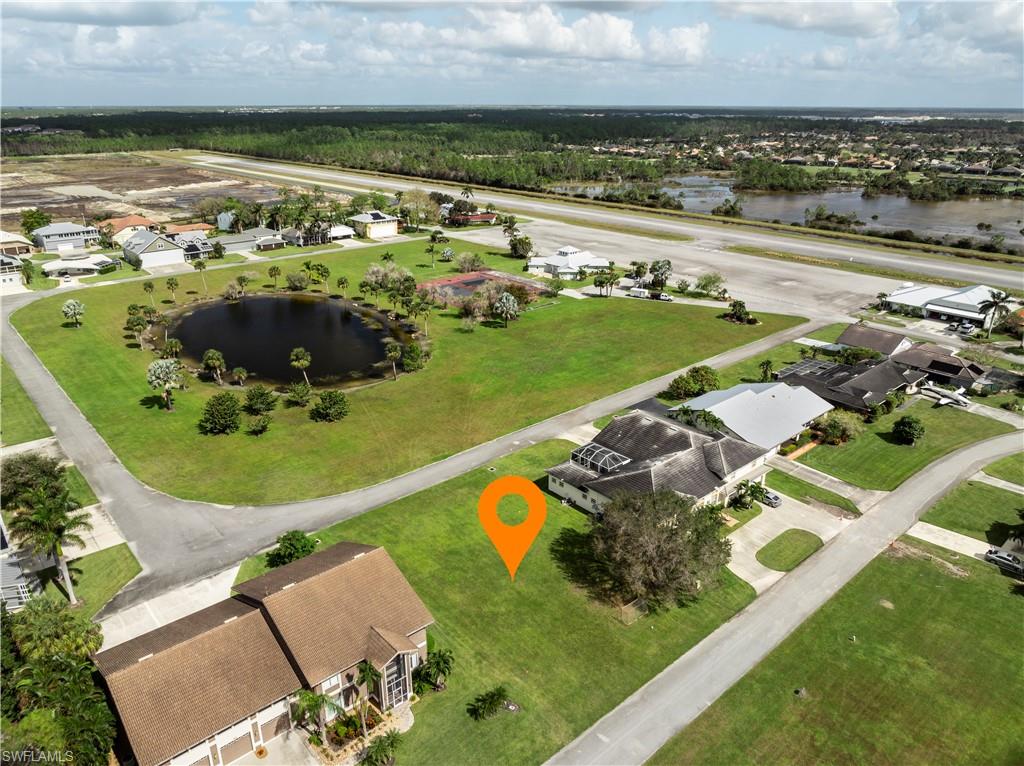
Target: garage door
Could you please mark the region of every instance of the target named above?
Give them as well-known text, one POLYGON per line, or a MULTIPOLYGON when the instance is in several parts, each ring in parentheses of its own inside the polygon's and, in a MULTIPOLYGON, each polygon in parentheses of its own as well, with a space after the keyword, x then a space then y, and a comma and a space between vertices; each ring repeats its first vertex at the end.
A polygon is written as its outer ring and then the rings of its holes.
POLYGON ((226 764, 236 760, 247 754, 253 750, 251 737, 246 735, 230 742, 221 748, 221 759, 222 763, 226 764))
POLYGON ((262 724, 261 729, 262 738, 264 742, 268 742, 275 737, 287 731, 290 727, 290 721, 289 714, 286 712, 276 718, 262 724))

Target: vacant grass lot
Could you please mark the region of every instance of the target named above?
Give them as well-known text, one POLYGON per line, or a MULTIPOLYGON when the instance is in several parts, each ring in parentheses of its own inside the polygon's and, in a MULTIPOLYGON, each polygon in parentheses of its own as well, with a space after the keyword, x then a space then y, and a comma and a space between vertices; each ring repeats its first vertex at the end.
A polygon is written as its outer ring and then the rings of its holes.
POLYGON ((52 432, 40 415, 11 369, 5 359, 0 359, 0 442, 6 445, 12 445, 52 436, 52 432))
POLYGON ((812 533, 802 529, 789 529, 779 535, 756 552, 756 559, 764 566, 777 571, 788 572, 795 568, 823 545, 822 540, 812 533))
MULTIPOLYGON (((60 308, 67 294, 44 299, 13 314, 16 327, 130 470, 148 484, 176 496, 226 503, 266 503, 327 495, 380 481, 685 365, 799 323, 795 317, 761 314, 762 326, 740 326, 718 319, 716 309, 621 299, 543 299, 508 328, 482 326, 467 334, 453 311, 435 312, 430 321, 433 358, 422 371, 350 393, 351 414, 341 423, 313 424, 304 409, 277 409, 270 431, 259 439, 241 432, 228 436, 205 437, 196 430, 202 407, 216 386, 197 382, 176 397, 176 412, 160 410, 144 376, 153 354, 138 349, 131 334, 122 329, 128 303, 147 301, 141 283, 124 283, 74 293, 85 305, 84 325, 64 328, 60 308)), ((450 273, 453 266, 437 261, 432 268, 422 241, 328 254, 317 259, 331 268, 331 285, 342 274, 358 285, 369 262, 391 250, 397 263, 412 268, 418 279, 450 273)), ((211 294, 239 273, 257 272, 254 284, 272 290, 265 263, 205 272, 211 294)), ((198 299, 203 288, 198 274, 179 275, 178 300, 198 299)), ((517 271, 522 262, 485 252, 487 262, 517 271)), ((170 295, 158 285, 156 300, 169 308, 170 295)), ((301 260, 279 262, 286 274, 301 265, 301 260)), ((452 241, 456 253, 475 246, 452 241)))
MULTIPOLYGON (((801 361, 800 350, 806 347, 794 342, 787 342, 758 355, 719 370, 720 388, 725 389, 741 383, 760 383, 762 375, 759 365, 766 359, 772 361, 774 371, 777 372, 794 363, 801 361)), ((848 325, 841 323, 826 326, 806 335, 814 339, 833 343, 848 325)))
POLYGON ((866 426, 864 432, 848 443, 837 446, 821 445, 799 457, 798 461, 858 486, 869 489, 892 490, 923 467, 944 455, 968 444, 1014 430, 1008 424, 948 407, 940 407, 924 400, 917 400, 905 409, 891 413, 866 426), (924 423, 925 435, 915 446, 897 444, 891 433, 894 421, 907 414, 917 416, 924 423))
MULTIPOLYGON (((72 560, 69 565, 76 596, 81 603, 76 613, 87 619, 91 618, 122 588, 141 571, 140 564, 125 543, 72 560)), ((44 595, 65 601, 68 595, 56 580, 57 568, 51 568, 38 573, 45 586, 44 595)))
MULTIPOLYGON (((671 609, 626 626, 613 609, 594 602, 566 579, 556 558, 573 562, 573 542, 588 525, 583 515, 548 496, 548 519, 512 581, 477 520, 476 504, 481 491, 497 476, 515 474, 542 481, 544 469, 564 459, 574 444, 550 440, 496 461, 494 473, 482 468, 315 534, 325 545, 346 539, 385 547, 433 614, 437 624, 429 631, 432 645, 453 649, 456 668, 446 692, 428 695, 414 707, 416 724, 405 738, 399 757, 403 766, 422 764, 539 764, 754 598, 752 589, 726 571, 722 585, 689 606, 671 609), (519 714, 502 713, 490 720, 474 723, 464 709, 474 696, 499 684, 507 685, 511 698, 523 706, 519 714)), ((263 572, 263 556, 244 563, 238 579, 246 579, 263 572)), ((506 523, 517 523, 524 508, 502 504, 501 513, 506 523)))
POLYGON ((997 546, 1002 546, 1013 529, 1024 532, 1024 495, 992 486, 983 482, 967 481, 958 486, 926 512, 922 520, 997 546))
POLYGON ((1024 485, 1024 451, 1013 455, 1009 456, 987 466, 983 469, 985 473, 991 476, 1015 483, 1024 485))
MULTIPOLYGON (((830 764, 840 766, 867 764, 987 764, 1007 766, 1024 762, 1020 709, 1024 700, 1019 629, 1024 620, 1024 599, 994 567, 960 557, 953 562, 969 574, 956 578, 930 558, 880 555, 779 647, 647 762, 656 766, 779 764, 830 764), (807 696, 799 699, 793 690, 804 688, 807 696)), ((913 549, 947 559, 948 553, 913 540, 913 549)))
POLYGON ((779 470, 773 468, 766 476, 765 482, 768 487, 792 498, 805 503, 816 501, 839 508, 855 515, 860 515, 860 511, 853 502, 842 496, 829 490, 822 488, 779 470))

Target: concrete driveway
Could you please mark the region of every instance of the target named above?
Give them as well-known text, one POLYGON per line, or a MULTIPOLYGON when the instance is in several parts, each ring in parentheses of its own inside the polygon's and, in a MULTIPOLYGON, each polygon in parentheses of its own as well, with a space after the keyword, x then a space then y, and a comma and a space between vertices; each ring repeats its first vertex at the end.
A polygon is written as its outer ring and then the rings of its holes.
POLYGON ((764 507, 763 512, 727 537, 732 543, 732 556, 728 566, 731 571, 754 587, 759 595, 787 574, 766 567, 756 560, 756 552, 788 529, 800 529, 813 533, 826 543, 834 537, 853 521, 835 516, 807 505, 787 496, 780 494, 782 505, 777 508, 764 507))

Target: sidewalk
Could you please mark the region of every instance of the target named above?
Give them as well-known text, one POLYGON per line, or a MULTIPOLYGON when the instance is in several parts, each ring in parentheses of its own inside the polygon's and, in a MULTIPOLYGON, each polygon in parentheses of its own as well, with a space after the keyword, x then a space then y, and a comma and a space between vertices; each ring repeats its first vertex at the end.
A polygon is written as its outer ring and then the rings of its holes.
POLYGON ((770 466, 814 485, 827 489, 852 501, 862 513, 875 505, 889 493, 883 491, 862 489, 823 472, 792 460, 788 460, 778 455, 773 455, 768 462, 770 466))
POLYGON ((1024 495, 1024 486, 989 475, 982 471, 974 475, 970 480, 980 481, 995 487, 999 488, 1019 494, 1024 495))
POLYGON ((4 458, 23 453, 38 451, 44 454, 54 457, 63 458, 63 454, 60 449, 56 435, 13 445, 4 445, 0 446, 0 450, 4 458))
POLYGON ((969 557, 979 559, 983 559, 985 553, 992 547, 986 542, 924 522, 917 522, 907 531, 908 535, 969 557))

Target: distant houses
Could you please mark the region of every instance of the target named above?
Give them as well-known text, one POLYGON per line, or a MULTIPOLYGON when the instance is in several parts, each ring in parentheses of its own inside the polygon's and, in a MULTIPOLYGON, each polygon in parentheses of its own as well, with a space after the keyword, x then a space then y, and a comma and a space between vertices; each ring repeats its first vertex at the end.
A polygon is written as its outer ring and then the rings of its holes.
POLYGON ((155 232, 159 231, 160 226, 157 222, 139 215, 131 215, 122 217, 105 219, 97 222, 95 227, 101 232, 109 227, 111 239, 121 247, 134 234, 141 231, 150 231, 155 232))
POLYGON ((30 254, 32 249, 32 242, 25 237, 19 234, 0 231, 0 252, 4 255, 14 255, 14 256, 30 254))
POLYGON ((61 253, 76 250, 80 250, 98 243, 100 236, 98 229, 92 226, 84 226, 69 222, 50 223, 31 232, 33 239, 38 247, 45 252, 61 253))
POLYGON ((908 283, 887 295, 884 301, 884 308, 907 315, 928 318, 935 318, 943 321, 954 320, 965 320, 985 328, 991 324, 992 314, 983 310, 983 304, 990 299, 995 290, 985 285, 974 285, 957 289, 932 285, 920 285, 908 283))
POLYGON ((595 256, 591 252, 580 250, 573 246, 566 245, 558 249, 552 256, 535 256, 528 259, 527 269, 530 273, 569 280, 578 279, 581 269, 587 272, 591 272, 609 268, 611 264, 606 258, 595 256))
POLYGON ((291 227, 281 230, 280 235, 288 244, 300 247, 339 241, 355 237, 356 231, 352 227, 341 224, 324 223, 310 230, 291 227))
POLYGON ((215 237, 209 240, 213 243, 220 243, 224 248, 225 252, 230 253, 249 251, 256 251, 260 252, 284 248, 287 244, 278 231, 261 226, 244 230, 236 234, 228 234, 215 237))

